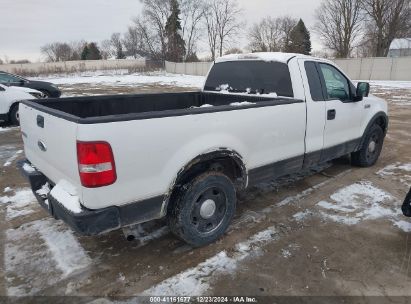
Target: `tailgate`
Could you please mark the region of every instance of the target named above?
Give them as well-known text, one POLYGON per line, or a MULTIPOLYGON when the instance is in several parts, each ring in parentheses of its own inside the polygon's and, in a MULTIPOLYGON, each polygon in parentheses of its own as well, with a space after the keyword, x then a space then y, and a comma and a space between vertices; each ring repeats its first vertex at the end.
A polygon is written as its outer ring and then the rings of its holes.
POLYGON ((77 188, 77 191, 81 189, 78 168, 77 159, 76 140, 77 124, 75 123, 34 108, 21 102, 19 110, 21 129, 23 136, 25 154, 27 159, 40 171, 49 179, 56 184, 63 180, 68 182, 77 188))

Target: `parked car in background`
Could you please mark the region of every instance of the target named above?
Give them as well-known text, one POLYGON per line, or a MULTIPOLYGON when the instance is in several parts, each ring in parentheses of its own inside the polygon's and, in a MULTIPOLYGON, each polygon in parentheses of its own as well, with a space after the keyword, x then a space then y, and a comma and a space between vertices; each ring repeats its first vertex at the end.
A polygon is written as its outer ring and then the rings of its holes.
POLYGON ((0 84, 0 121, 5 121, 15 125, 19 125, 19 101, 26 100, 36 98, 45 98, 44 93, 33 89, 21 87, 11 87, 5 86, 0 84))
POLYGON ((171 231, 191 245, 200 246, 215 241, 226 231, 235 213, 238 191, 351 153, 352 165, 367 167, 374 165, 380 156, 388 126, 387 102, 369 94, 370 84, 361 81, 356 88, 348 77, 331 61, 297 54, 269 53, 256 53, 224 56, 218 59, 209 72, 202 92, 83 97, 27 101, 21 102, 21 124, 26 160, 22 165, 40 204, 57 218, 61 219, 81 234, 93 235, 128 226, 166 217, 171 231))
POLYGON ((61 90, 54 84, 48 82, 40 81, 29 80, 17 75, 1 71, 0 72, 0 84, 8 86, 24 87, 34 89, 43 93, 48 97, 57 98, 61 96, 61 90))

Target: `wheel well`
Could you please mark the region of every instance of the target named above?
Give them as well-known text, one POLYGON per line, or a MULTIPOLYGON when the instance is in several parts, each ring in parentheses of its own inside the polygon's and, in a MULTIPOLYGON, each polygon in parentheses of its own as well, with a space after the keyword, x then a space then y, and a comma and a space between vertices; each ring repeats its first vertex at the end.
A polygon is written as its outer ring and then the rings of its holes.
POLYGON ((382 129, 384 133, 385 134, 387 130, 388 125, 387 121, 384 116, 380 116, 376 118, 374 123, 382 128, 382 129))
POLYGON ((10 107, 9 111, 8 115, 9 113, 9 118, 11 118, 11 114, 14 108, 18 106, 19 104, 19 102, 14 102, 10 107))
POLYGON ((197 176, 208 171, 216 171, 224 174, 231 179, 236 188, 240 190, 246 188, 247 176, 245 167, 240 157, 237 153, 230 151, 220 151, 202 155, 201 155, 189 163, 180 171, 167 199, 167 214, 173 204, 172 203, 179 195, 182 187, 197 176))

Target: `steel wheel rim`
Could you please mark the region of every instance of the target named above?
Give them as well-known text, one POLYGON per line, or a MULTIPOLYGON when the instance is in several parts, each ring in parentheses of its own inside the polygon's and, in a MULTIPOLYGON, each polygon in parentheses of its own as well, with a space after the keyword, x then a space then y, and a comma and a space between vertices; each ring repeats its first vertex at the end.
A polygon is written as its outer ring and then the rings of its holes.
POLYGON ((373 133, 368 144, 366 156, 368 160, 371 160, 375 158, 379 150, 380 143, 380 139, 377 133, 373 133))
POLYGON ((196 196, 190 218, 192 226, 201 234, 207 234, 212 232, 219 228, 223 222, 227 211, 227 196, 225 192, 221 187, 217 186, 213 186, 206 189, 198 195, 196 196))

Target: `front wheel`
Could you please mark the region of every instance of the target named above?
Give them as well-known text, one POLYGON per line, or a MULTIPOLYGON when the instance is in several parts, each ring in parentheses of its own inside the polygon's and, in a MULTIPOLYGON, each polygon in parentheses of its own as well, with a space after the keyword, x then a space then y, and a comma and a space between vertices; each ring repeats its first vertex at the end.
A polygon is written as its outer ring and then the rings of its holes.
POLYGON ((20 124, 19 109, 19 105, 17 104, 11 108, 9 115, 10 123, 13 125, 19 126, 20 124))
POLYGON ((381 127, 377 125, 373 125, 365 137, 364 141, 359 151, 355 152, 351 154, 352 164, 356 166, 365 167, 369 167, 374 165, 377 161, 379 157, 382 150, 384 139, 384 133, 381 127))
POLYGON ((174 234, 189 244, 196 247, 203 246, 213 242, 222 236, 227 229, 235 213, 236 207, 236 193, 235 188, 231 180, 226 176, 218 172, 209 172, 201 175, 182 187, 179 195, 171 209, 168 218, 169 227, 174 234))

